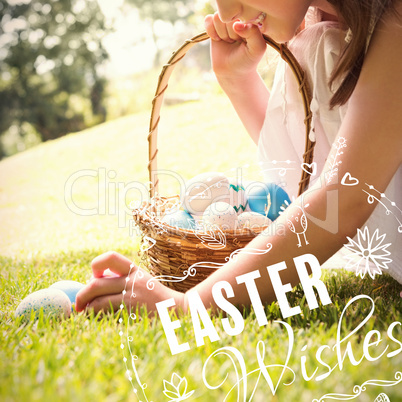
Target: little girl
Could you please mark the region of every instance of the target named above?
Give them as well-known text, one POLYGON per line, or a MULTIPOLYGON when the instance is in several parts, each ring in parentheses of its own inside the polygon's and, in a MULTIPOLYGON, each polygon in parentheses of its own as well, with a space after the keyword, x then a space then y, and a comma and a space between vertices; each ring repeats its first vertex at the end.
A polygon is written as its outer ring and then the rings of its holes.
MULTIPOLYGON (((267 267, 284 261, 287 268, 280 272, 281 283, 296 285, 300 280, 293 259, 302 254, 313 254, 322 265, 344 245, 355 250, 353 255, 359 259, 354 265, 366 269, 365 262, 371 260, 376 268, 390 273, 402 284, 402 193, 401 189, 402 179, 402 0, 217 0, 218 12, 205 18, 206 29, 212 40, 211 49, 213 68, 221 86, 228 96, 250 135, 257 145, 259 158, 268 180, 280 183, 291 195, 296 196, 299 171, 295 177, 290 170, 285 177, 273 175, 269 165, 275 161, 293 161, 300 166, 304 140, 303 113, 298 91, 287 67, 283 63, 279 64, 273 88, 270 94, 257 72, 257 66, 267 48, 262 33, 281 43, 289 42, 289 47, 307 74, 313 97, 311 104, 313 115, 311 138, 316 144, 312 182, 303 195, 295 199, 285 212, 272 224, 282 228, 279 235, 260 235, 247 246, 254 249, 266 249, 268 242, 273 247, 265 254, 242 253, 195 287, 205 306, 217 307, 212 296, 212 286, 219 281, 229 282, 234 294, 229 301, 236 305, 250 305, 251 301, 244 283, 237 283, 236 277, 258 270, 255 282, 260 297, 266 304, 276 299, 267 267), (286 219, 301 209, 305 211, 308 223, 307 240, 301 248, 286 219)), ((92 264, 94 279, 77 295, 76 306, 79 311, 90 307, 96 311, 119 307, 122 301, 122 289, 130 289, 137 266, 126 283, 131 261, 113 251, 95 258, 92 264), (118 276, 113 278, 102 277, 107 268, 118 276)), ((155 310, 155 303, 172 298, 176 307, 187 309, 187 295, 175 291, 157 282, 152 292, 145 287, 150 274, 143 272, 145 277, 135 282, 135 300, 129 291, 123 296, 126 304, 144 303, 149 311, 155 310)))

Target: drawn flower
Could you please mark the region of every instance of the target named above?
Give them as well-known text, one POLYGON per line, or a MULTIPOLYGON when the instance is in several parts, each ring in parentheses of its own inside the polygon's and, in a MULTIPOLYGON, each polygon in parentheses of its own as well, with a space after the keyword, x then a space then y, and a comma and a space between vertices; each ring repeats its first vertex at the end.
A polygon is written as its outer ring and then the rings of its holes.
POLYGON ((185 377, 181 377, 173 372, 170 383, 166 380, 163 381, 164 385, 164 390, 163 392, 167 398, 169 398, 172 402, 174 401, 176 402, 183 401, 191 396, 194 392, 194 390, 188 393, 187 392, 187 381, 185 377))
POLYGON ((340 137, 337 139, 337 143, 342 146, 346 144, 346 139, 344 137, 340 137))
POLYGON ((387 264, 391 263, 393 259, 387 258, 391 254, 387 249, 391 243, 383 244, 385 239, 385 234, 380 236, 378 228, 371 237, 367 227, 365 227, 363 232, 358 228, 357 237, 357 242, 347 236, 349 243, 344 246, 354 253, 345 257, 348 261, 346 268, 356 268, 356 276, 360 274, 361 278, 363 278, 367 272, 373 280, 376 274, 382 275, 382 269, 388 269, 387 264), (370 263, 375 264, 375 269, 374 267, 370 269, 370 263))

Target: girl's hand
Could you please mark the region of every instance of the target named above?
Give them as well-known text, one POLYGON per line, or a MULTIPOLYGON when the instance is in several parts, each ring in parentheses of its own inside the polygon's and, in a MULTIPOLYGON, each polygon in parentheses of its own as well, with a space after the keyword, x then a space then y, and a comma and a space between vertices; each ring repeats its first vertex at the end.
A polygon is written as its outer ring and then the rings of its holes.
POLYGON ((225 23, 220 20, 218 13, 206 16, 205 21, 206 30, 211 39, 211 56, 213 69, 219 81, 226 80, 232 81, 239 78, 245 78, 251 73, 256 71, 257 67, 265 52, 266 48, 266 43, 259 29, 255 24, 236 21, 225 23))
POLYGON ((174 297, 177 307, 184 307, 184 295, 166 287, 156 280, 150 281, 153 277, 148 273, 134 265, 130 271, 131 261, 125 257, 115 252, 107 252, 95 258, 92 262, 93 279, 77 294, 75 307, 77 311, 93 309, 95 313, 110 310, 111 305, 114 311, 118 310, 123 300, 127 307, 135 309, 137 304, 145 305, 148 312, 154 312, 156 309, 155 304, 159 302, 174 297), (103 276, 110 270, 116 276, 103 276))

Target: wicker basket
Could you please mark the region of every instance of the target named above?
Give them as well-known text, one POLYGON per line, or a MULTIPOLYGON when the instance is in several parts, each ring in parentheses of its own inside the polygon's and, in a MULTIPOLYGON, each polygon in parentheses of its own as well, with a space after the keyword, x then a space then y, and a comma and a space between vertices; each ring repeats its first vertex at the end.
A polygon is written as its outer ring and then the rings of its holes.
MULTIPOLYGON (((184 43, 171 57, 167 64, 163 66, 158 82, 155 96, 153 100, 148 139, 149 145, 149 162, 148 166, 150 183, 150 200, 133 211, 134 220, 141 230, 142 240, 141 253, 151 273, 168 286, 180 291, 184 292, 203 280, 226 261, 228 256, 240 248, 245 247, 256 235, 264 229, 254 230, 245 229, 233 231, 216 231, 203 233, 199 230, 195 230, 176 228, 160 222, 167 210, 180 203, 180 196, 168 197, 163 197, 158 194, 157 161, 157 135, 163 96, 168 86, 168 81, 175 66, 185 55, 192 46, 209 38, 206 33, 201 33, 184 43)), ((311 164, 313 159, 313 151, 315 143, 310 141, 309 137, 311 118, 310 103, 311 99, 304 73, 292 54, 284 44, 279 44, 265 36, 266 43, 275 48, 291 68, 298 82, 305 113, 305 152, 303 156, 304 163, 311 164)), ((307 169, 302 171, 301 180, 299 184, 299 195, 303 192, 309 182, 310 175, 307 169)))

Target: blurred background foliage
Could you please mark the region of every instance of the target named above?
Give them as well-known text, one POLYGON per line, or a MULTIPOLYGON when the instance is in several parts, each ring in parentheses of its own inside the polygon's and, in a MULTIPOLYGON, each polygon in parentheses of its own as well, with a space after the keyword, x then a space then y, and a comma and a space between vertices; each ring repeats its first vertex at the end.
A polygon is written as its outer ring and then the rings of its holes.
MULTIPOLYGON (((117 1, 114 7, 114 18, 107 14, 111 5, 105 6, 106 0, 0 0, 0 159, 28 148, 40 142, 60 137, 71 132, 76 132, 104 121, 142 110, 149 105, 156 79, 154 70, 161 65, 161 59, 168 46, 170 53, 176 44, 166 42, 168 27, 179 27, 173 31, 178 41, 196 32, 193 25, 196 20, 200 21, 208 7, 203 1, 195 0, 135 0, 117 1), (111 59, 103 42, 119 28, 118 24, 126 15, 134 15, 146 25, 131 25, 132 30, 124 33, 126 46, 136 47, 142 42, 153 42, 154 51, 142 55, 140 50, 136 60, 119 58, 116 63, 136 64, 140 58, 149 58, 152 67, 137 68, 130 74, 109 74, 107 66, 111 59)), ((109 48, 113 49, 113 41, 109 39, 109 48)), ((204 50, 204 59, 208 56, 204 50)))
MULTIPOLYGON (((204 30, 204 16, 214 12, 214 1, 204 0, 0 0, 0 159, 24 150, 42 142, 60 137, 68 133, 80 131, 105 121, 149 109, 162 65, 167 61, 173 51, 187 39, 204 30)), ((169 84, 170 103, 199 99, 203 93, 220 91, 210 70, 209 44, 205 42, 194 47, 179 65, 169 84)))
POLYGON ((38 142, 53 139, 72 131, 77 131, 101 121, 105 120, 106 112, 103 106, 103 95, 106 79, 100 74, 100 68, 108 56, 102 44, 102 38, 107 31, 98 3, 94 0, 55 0, 51 1, 37 0, 1 0, 0 7, 0 123, 1 141, 0 156, 9 155, 38 142))

